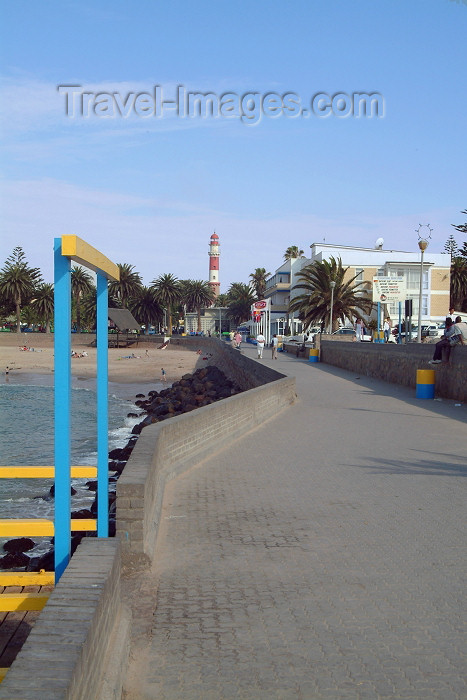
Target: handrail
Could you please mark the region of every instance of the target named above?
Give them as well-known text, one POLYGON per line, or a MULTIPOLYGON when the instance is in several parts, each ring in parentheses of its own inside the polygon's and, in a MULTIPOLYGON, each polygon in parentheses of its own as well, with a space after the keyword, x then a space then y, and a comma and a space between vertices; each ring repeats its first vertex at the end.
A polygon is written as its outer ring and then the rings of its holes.
MULTIPOLYGON (((11 478, 54 478, 55 474, 55 470, 54 466, 0 466, 0 478, 6 479, 11 478)), ((71 478, 89 478, 97 477, 97 467, 86 465, 88 466, 71 466, 71 478)))
MULTIPOLYGON (((55 533, 54 521, 45 519, 35 518, 37 519, 0 519, 0 537, 37 536, 53 536, 55 533)), ((70 525, 71 531, 97 531, 97 520, 93 519, 70 519, 70 525)))

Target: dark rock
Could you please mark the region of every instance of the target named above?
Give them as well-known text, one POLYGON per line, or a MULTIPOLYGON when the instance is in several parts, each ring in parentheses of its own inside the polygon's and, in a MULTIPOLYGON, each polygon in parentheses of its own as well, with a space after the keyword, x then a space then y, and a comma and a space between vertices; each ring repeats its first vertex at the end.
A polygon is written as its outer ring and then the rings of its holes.
MULTIPOLYGON (((55 491, 55 484, 53 484, 50 489, 49 492, 48 496, 50 497, 54 497, 55 491)), ((76 490, 72 487, 70 487, 70 492, 72 496, 76 494, 76 490)), ((44 500, 48 500, 48 498, 44 496, 44 500)))
POLYGON ((17 553, 10 553, 0 558, 0 569, 10 569, 23 568, 28 565, 30 560, 28 556, 21 552, 17 553))
POLYGON ((93 513, 88 509, 80 509, 80 510, 72 512, 71 517, 74 519, 92 519, 93 517, 93 513))
POLYGON ((51 550, 43 555, 35 557, 31 557, 26 567, 26 571, 40 571, 42 568, 46 571, 54 571, 54 552, 52 548, 51 550))
POLYGON ((5 552, 12 554, 22 553, 31 550, 35 546, 35 542, 29 538, 23 537, 21 538, 15 539, 7 541, 3 546, 5 552))

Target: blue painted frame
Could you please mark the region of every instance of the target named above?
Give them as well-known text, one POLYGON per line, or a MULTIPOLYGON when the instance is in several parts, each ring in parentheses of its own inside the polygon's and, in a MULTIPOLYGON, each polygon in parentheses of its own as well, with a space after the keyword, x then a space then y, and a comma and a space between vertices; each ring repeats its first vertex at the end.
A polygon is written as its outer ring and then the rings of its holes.
POLYGON ((54 403, 55 419, 54 426, 55 500, 54 534, 55 538, 55 582, 59 580, 69 561, 71 554, 71 258, 95 270, 97 277, 97 479, 97 537, 108 537, 108 350, 108 275, 118 275, 118 269, 95 250, 91 249, 97 256, 98 264, 86 262, 75 253, 63 253, 63 238, 54 238, 54 352, 55 358, 54 403), (109 265, 116 270, 108 272, 109 265), (104 271, 99 269, 100 265, 104 265, 104 271))

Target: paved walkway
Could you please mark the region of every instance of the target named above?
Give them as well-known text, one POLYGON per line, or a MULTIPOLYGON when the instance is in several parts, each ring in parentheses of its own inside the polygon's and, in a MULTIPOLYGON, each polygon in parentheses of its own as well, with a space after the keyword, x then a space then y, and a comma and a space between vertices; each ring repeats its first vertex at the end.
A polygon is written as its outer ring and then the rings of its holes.
MULTIPOLYGON (((322 365, 314 365, 282 353, 273 364, 268 350, 264 362, 297 378, 298 403, 171 484, 167 496, 154 570, 132 580, 127 587, 134 614, 132 660, 126 683, 125 700, 212 700, 239 698, 250 700, 367 699, 466 700, 465 617, 465 487, 467 444, 467 408, 450 401, 416 401, 413 391, 322 365)), ((253 357, 254 348, 244 350, 253 357)))

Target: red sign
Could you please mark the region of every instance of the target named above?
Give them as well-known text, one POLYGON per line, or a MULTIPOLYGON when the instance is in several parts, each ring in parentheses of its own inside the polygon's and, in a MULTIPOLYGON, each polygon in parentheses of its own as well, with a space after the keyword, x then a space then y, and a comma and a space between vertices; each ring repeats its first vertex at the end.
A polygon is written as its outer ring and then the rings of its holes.
POLYGON ((258 301, 254 303, 254 307, 257 309, 262 309, 266 308, 267 304, 267 302, 263 300, 262 301, 258 301))

